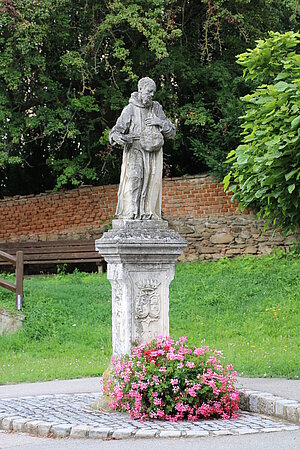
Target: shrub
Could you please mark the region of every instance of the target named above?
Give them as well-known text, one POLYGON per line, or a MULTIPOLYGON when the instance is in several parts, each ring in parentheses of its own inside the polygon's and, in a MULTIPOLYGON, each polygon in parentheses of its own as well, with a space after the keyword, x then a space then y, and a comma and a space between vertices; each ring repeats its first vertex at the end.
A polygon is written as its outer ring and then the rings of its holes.
POLYGON ((237 376, 232 365, 228 365, 225 369, 221 363, 222 351, 210 350, 208 346, 190 349, 186 343, 186 337, 182 337, 176 342, 170 337, 163 337, 159 336, 149 344, 133 346, 131 354, 112 361, 111 377, 104 384, 104 390, 109 396, 111 400, 108 406, 117 411, 127 411, 132 419, 158 419, 172 421, 185 420, 195 421, 200 419, 217 418, 228 419, 237 417, 239 395, 233 385, 237 376))
POLYGON ((228 162, 232 165, 232 170, 224 179, 225 190, 231 182, 230 190, 234 193, 233 198, 239 199, 239 208, 243 210, 249 207, 258 208, 258 216, 266 218, 266 223, 278 225, 286 232, 294 230, 300 227, 300 202, 299 198, 300 180, 300 56, 297 52, 300 44, 300 33, 288 32, 284 34, 269 32, 269 39, 257 41, 257 47, 238 56, 237 62, 244 67, 244 78, 256 84, 256 88, 253 93, 242 98, 246 105, 246 112, 242 119, 243 136, 242 144, 228 154, 228 162))

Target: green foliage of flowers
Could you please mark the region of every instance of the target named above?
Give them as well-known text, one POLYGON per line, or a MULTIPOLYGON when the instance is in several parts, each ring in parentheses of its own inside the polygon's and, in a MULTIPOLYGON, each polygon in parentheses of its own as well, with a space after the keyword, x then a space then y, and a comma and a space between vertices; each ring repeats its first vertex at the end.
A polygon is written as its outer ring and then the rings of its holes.
POLYGON ((109 405, 112 409, 123 412, 127 411, 132 419, 160 419, 174 422, 185 419, 195 421, 204 418, 217 418, 228 419, 237 417, 239 393, 233 388, 237 375, 231 364, 223 367, 221 362, 222 352, 210 349, 206 346, 199 348, 195 347, 191 348, 186 344, 187 338, 183 335, 176 342, 170 337, 159 336, 150 343, 133 346, 130 354, 113 361, 109 380, 103 386, 111 399, 109 405))
POLYGON ((230 190, 234 193, 233 198, 238 198, 240 210, 249 207, 258 208, 259 217, 264 217, 266 221, 280 227, 287 231, 300 227, 300 199, 299 195, 300 185, 300 56, 297 52, 300 42, 300 34, 291 32, 281 34, 272 32, 267 40, 258 40, 256 48, 238 56, 238 63, 244 67, 244 75, 247 80, 251 80, 257 86, 253 94, 246 95, 242 99, 246 105, 246 113, 242 118, 243 139, 241 145, 229 153, 228 160, 232 167, 232 171, 224 178, 225 190, 232 183, 230 190))

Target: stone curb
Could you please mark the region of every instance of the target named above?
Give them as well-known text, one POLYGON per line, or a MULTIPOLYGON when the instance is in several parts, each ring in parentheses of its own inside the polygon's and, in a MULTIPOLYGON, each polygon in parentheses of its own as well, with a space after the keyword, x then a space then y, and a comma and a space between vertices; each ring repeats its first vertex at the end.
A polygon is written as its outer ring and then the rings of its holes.
POLYGON ((300 403, 294 400, 285 399, 281 397, 265 392, 262 392, 251 390, 240 391, 240 409, 245 411, 272 416, 277 418, 286 420, 293 423, 300 425, 300 403))
POLYGON ((137 430, 133 428, 122 428, 113 430, 109 428, 102 428, 83 425, 61 424, 55 424, 51 422, 24 419, 13 416, 2 419, 2 423, 0 425, 0 429, 13 432, 21 432, 43 437, 82 439, 121 440, 126 439, 181 438, 197 438, 213 436, 215 437, 229 435, 234 436, 264 432, 277 432, 298 430, 300 426, 294 426, 287 423, 285 427, 279 428, 263 428, 260 430, 250 429, 242 429, 202 431, 192 430, 194 431, 166 430, 137 430))
POLYGON ((108 427, 80 425, 76 424, 47 422, 47 421, 27 419, 14 415, 6 416, 0 414, 0 430, 27 433, 38 436, 45 437, 82 439, 114 439, 118 440, 123 439, 184 438, 196 438, 212 436, 237 435, 251 434, 260 432, 291 431, 299 429, 300 423, 300 403, 296 401, 286 399, 264 392, 249 390, 240 391, 240 410, 270 416, 290 422, 280 429, 276 428, 264 428, 260 430, 238 428, 208 431, 198 430, 183 431, 177 430, 160 430, 150 429, 138 430, 129 426, 117 429, 112 429, 108 427))

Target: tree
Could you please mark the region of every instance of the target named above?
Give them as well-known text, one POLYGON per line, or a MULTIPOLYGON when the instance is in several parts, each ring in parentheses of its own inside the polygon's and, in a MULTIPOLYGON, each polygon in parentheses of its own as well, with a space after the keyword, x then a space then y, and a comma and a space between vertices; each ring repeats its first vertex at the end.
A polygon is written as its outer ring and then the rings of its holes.
POLYGON ((300 70, 300 55, 296 53, 300 43, 300 33, 288 32, 283 34, 270 32, 268 39, 258 40, 255 48, 238 56, 238 63, 244 67, 244 77, 257 85, 254 92, 242 98, 246 105, 246 112, 242 119, 242 144, 228 154, 228 160, 233 168, 224 180, 226 190, 232 181, 230 189, 234 194, 233 198, 239 199, 239 207, 243 210, 248 207, 257 207, 259 217, 264 217, 268 223, 281 227, 287 232, 300 226, 300 70))
POLYGON ((243 50, 255 39, 264 36, 268 29, 284 31, 296 24, 294 0, 102 0, 0 0, 0 195, 36 193, 55 187, 70 187, 84 184, 102 184, 118 182, 121 157, 121 151, 108 145, 108 132, 132 91, 136 89, 137 78, 150 75, 158 85, 157 99, 162 103, 167 114, 177 125, 177 136, 174 143, 165 145, 165 166, 170 175, 179 175, 210 170, 220 175, 224 174, 224 161, 229 148, 233 148, 239 144, 238 116, 242 113, 242 103, 238 98, 247 92, 247 86, 241 76, 241 70, 235 63, 235 55, 243 50))

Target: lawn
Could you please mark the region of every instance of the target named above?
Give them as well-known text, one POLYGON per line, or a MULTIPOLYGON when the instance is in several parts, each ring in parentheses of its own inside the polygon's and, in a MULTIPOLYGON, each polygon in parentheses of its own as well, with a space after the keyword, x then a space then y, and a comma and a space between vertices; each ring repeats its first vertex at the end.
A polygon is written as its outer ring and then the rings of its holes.
MULTIPOLYGON (((175 278, 170 287, 170 333, 175 338, 185 334, 191 346, 205 344, 223 351, 228 363, 233 363, 240 375, 255 376, 277 376, 298 378, 300 373, 300 257, 295 255, 286 257, 274 256, 258 258, 239 258, 232 260, 225 259, 215 262, 181 263, 177 265, 175 278)), ((111 354, 111 289, 105 275, 74 272, 70 275, 35 277, 25 280, 24 312, 27 319, 22 330, 12 335, 0 336, 0 383, 45 380, 100 375, 108 366, 111 354)), ((14 306, 14 295, 0 287, 0 307, 14 306)))

